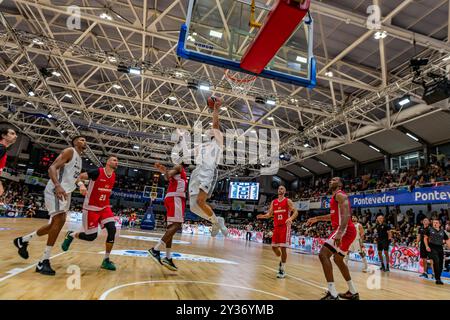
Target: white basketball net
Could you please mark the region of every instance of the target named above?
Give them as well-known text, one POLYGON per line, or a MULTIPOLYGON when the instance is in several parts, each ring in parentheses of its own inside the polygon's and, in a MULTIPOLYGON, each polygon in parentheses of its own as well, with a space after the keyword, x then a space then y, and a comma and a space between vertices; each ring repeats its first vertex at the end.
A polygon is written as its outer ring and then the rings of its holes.
POLYGON ((252 87, 257 78, 257 76, 252 75, 244 73, 234 71, 230 70, 226 70, 225 73, 225 77, 232 89, 232 92, 239 95, 246 95, 252 87))

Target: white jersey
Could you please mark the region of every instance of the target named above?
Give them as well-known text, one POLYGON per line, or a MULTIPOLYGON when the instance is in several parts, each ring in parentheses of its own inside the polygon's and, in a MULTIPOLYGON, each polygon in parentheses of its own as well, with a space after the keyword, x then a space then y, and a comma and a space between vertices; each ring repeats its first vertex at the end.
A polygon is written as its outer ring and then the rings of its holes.
MULTIPOLYGON (((58 179, 60 183, 62 188, 64 189, 66 193, 72 193, 76 188, 76 181, 81 173, 82 165, 82 160, 75 148, 71 148, 73 149, 73 154, 72 159, 61 168, 57 172, 58 179)), ((55 186, 52 180, 50 179, 46 186, 46 190, 54 191, 55 186)))
POLYGON ((195 151, 195 163, 198 168, 213 169, 217 168, 222 155, 222 149, 217 141, 214 138, 209 141, 201 144, 195 151))

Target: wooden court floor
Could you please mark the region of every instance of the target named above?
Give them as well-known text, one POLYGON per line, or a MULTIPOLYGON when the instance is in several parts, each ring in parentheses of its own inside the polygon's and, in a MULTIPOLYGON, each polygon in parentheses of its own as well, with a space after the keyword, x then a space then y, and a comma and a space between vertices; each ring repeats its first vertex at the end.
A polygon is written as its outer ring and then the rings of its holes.
MULTIPOLYGON (((35 264, 42 254, 45 244, 45 237, 33 239, 29 246, 30 258, 26 260, 20 259, 11 241, 16 237, 32 231, 47 221, 39 219, 15 219, 1 218, 0 223, 0 299, 175 299, 254 299, 267 300, 274 299, 315 300, 320 298, 326 290, 326 285, 317 256, 303 255, 290 250, 286 270, 288 276, 284 279, 276 279, 277 260, 272 253, 270 246, 236 240, 198 236, 176 235, 177 240, 181 240, 182 244, 174 244, 173 251, 181 254, 182 260, 173 259, 180 271, 172 272, 145 256, 145 251, 156 243, 157 232, 124 229, 118 233, 114 249, 131 255, 110 255, 118 268, 117 272, 99 269, 103 256, 105 234, 100 235, 98 239, 93 242, 74 241, 68 252, 64 252, 59 248, 68 225, 65 226, 52 253, 51 263, 57 274, 53 277, 41 275, 35 272, 35 264)), ((380 274, 379 289, 369 289, 367 285, 370 275, 360 272, 361 264, 350 261, 350 267, 354 280, 362 299, 375 300, 410 299, 426 299, 431 300, 450 299, 450 285, 436 286, 433 281, 421 280, 417 274, 395 270, 388 274, 380 274)), ((336 284, 339 291, 346 291, 345 283, 335 267, 336 284)))

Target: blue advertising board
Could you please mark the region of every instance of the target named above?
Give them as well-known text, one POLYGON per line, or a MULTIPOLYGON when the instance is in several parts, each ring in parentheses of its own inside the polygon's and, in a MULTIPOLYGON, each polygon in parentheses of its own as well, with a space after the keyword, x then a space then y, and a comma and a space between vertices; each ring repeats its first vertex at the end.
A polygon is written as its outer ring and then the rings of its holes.
MULTIPOLYGON (((353 195, 349 196, 350 202, 352 208, 364 207, 365 208, 370 207, 389 206, 412 205, 420 205, 444 203, 450 203, 450 186, 437 186, 439 187, 417 188, 411 191, 405 190, 387 191, 389 192, 363 194, 353 195)), ((321 200, 321 209, 329 208, 329 201, 330 197, 323 197, 321 200)))

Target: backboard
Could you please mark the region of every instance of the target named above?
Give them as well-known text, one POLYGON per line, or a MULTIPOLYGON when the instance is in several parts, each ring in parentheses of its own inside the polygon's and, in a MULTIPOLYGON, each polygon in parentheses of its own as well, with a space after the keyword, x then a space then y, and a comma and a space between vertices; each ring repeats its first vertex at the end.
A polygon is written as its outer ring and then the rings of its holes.
MULTIPOLYGON (((307 14, 295 30, 283 45, 275 48, 276 54, 260 73, 255 73, 244 69, 241 64, 242 59, 247 52, 260 31, 263 30, 267 18, 273 7, 257 2, 252 15, 252 0, 190 0, 185 24, 182 25, 178 44, 177 53, 180 57, 236 71, 254 74, 258 76, 305 87, 312 88, 316 86, 316 63, 313 53, 313 19, 307 14), (262 27, 249 26, 251 21, 254 25, 260 23, 262 27)), ((280 1, 291 2, 296 0, 278 0, 280 1)), ((272 32, 271 37, 278 35, 272 32)))

